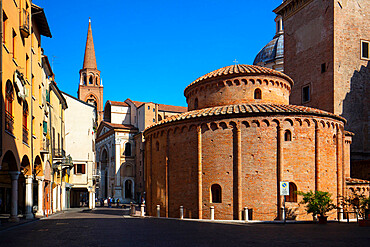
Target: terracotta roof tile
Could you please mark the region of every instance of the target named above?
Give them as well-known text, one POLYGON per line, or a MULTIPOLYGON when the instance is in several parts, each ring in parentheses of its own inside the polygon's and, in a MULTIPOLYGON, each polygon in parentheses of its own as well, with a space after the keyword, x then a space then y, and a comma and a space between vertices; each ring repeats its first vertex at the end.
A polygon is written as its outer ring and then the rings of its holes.
POLYGON ((314 115, 327 117, 331 117, 341 121, 346 122, 344 118, 328 112, 313 108, 294 105, 268 104, 240 104, 236 105, 219 106, 190 111, 180 114, 169 117, 153 125, 148 127, 147 129, 166 123, 179 121, 192 118, 205 117, 216 115, 246 114, 251 113, 272 113, 270 114, 279 113, 289 113, 305 115, 314 115))
POLYGON ((177 106, 170 105, 158 104, 158 109, 161 111, 175 112, 182 113, 187 111, 188 109, 187 107, 177 106))
POLYGON ((111 105, 118 106, 128 106, 128 104, 124 102, 114 101, 109 101, 111 105))
POLYGON ((111 127, 115 129, 131 129, 133 130, 138 129, 132 125, 117 124, 104 121, 101 122, 104 123, 111 127))
POLYGON ((237 65, 233 65, 224 67, 211 72, 204 75, 200 77, 187 86, 184 91, 186 92, 189 87, 191 87, 199 82, 214 79, 214 78, 223 76, 231 74, 250 75, 254 75, 259 74, 265 75, 278 76, 283 78, 290 82, 290 83, 292 87, 294 83, 292 79, 288 76, 282 73, 272 69, 253 65, 249 65, 239 64, 237 65))

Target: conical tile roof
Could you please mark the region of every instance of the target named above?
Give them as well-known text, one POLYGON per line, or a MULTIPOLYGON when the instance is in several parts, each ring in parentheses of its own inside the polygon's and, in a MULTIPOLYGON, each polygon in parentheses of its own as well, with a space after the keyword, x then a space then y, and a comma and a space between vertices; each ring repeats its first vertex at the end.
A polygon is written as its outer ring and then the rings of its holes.
POLYGON ((89 18, 89 22, 88 31, 86 44, 85 53, 83 67, 83 69, 97 69, 96 59, 92 33, 91 25, 91 21, 89 18))

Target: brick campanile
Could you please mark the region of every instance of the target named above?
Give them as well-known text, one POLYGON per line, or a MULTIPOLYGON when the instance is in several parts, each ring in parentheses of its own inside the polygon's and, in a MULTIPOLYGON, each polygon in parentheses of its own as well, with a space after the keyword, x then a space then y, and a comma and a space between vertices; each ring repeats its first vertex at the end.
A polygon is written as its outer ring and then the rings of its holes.
POLYGON ((103 118, 103 86, 100 79, 100 72, 97 68, 93 39, 91 25, 91 20, 89 20, 88 32, 87 37, 84 59, 83 67, 80 71, 80 80, 78 92, 78 98, 83 101, 96 106, 97 114, 97 125, 101 122, 103 118))

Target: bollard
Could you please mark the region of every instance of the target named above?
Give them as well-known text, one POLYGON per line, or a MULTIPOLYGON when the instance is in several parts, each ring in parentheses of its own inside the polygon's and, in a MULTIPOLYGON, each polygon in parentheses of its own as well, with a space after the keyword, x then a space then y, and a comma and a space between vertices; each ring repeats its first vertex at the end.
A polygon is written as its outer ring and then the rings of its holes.
POLYGON ((359 209, 357 208, 355 209, 356 215, 357 224, 359 221, 359 209))
POLYGON ((285 208, 283 207, 281 208, 282 216, 282 220, 285 222, 286 217, 285 212, 285 208))
POLYGON ((180 219, 183 219, 184 217, 184 213, 183 206, 180 206, 180 219))
POLYGON ((244 220, 247 221, 249 220, 248 209, 247 207, 244 207, 244 220))
POLYGON ((131 210, 130 214, 131 216, 135 215, 135 207, 131 201, 130 206, 130 212, 131 210))
POLYGON ((145 215, 145 205, 143 204, 141 204, 141 217, 144 217, 145 215))
POLYGON ((338 218, 339 223, 341 220, 343 220, 343 208, 341 207, 339 207, 338 218))
POLYGON ((211 206, 210 208, 211 220, 214 220, 214 206, 211 206))
POLYGON ((159 219, 160 215, 160 205, 157 205, 157 216, 159 219))

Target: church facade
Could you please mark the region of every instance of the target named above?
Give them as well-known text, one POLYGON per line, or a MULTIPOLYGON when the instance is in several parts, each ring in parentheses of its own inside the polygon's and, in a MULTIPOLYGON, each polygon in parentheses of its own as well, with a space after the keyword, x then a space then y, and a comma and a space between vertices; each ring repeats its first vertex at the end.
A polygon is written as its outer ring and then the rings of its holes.
POLYGON ((124 102, 111 101, 107 101, 104 108, 104 119, 100 124, 97 133, 96 145, 97 167, 100 172, 100 179, 97 185, 97 198, 103 198, 114 197, 124 203, 132 202, 134 201, 139 202, 145 198, 144 181, 144 139, 142 133, 146 127, 172 116, 186 111, 187 107, 182 107, 145 102, 134 101, 127 98, 124 102))

